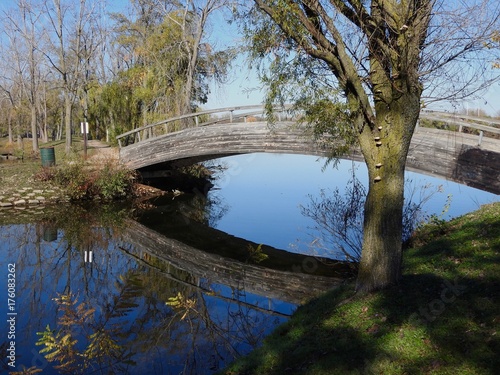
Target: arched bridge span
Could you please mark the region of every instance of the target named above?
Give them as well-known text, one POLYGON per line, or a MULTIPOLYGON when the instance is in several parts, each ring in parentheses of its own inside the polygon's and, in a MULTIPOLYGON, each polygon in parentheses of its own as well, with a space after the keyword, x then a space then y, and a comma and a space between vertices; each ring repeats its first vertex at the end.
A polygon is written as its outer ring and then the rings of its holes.
MULTIPOLYGON (((263 107, 248 106, 226 108, 195 113, 166 120, 125 133, 117 137, 120 145, 120 160, 132 169, 140 169, 157 165, 167 162, 185 159, 195 162, 229 155, 261 152, 307 154, 319 156, 328 156, 328 150, 320 142, 312 139, 306 128, 294 119, 286 109, 278 110, 272 125, 264 120, 263 107), (229 115, 220 116, 221 112, 229 115)), ((418 127, 413 138, 407 162, 407 169, 448 179, 495 193, 500 195, 500 121, 491 121, 469 116, 456 116, 446 113, 422 111, 421 118, 450 124, 457 131, 452 131, 418 127), (461 131, 467 127, 480 134, 468 134, 461 131)), ((362 159, 359 150, 353 150, 346 158, 362 159)))

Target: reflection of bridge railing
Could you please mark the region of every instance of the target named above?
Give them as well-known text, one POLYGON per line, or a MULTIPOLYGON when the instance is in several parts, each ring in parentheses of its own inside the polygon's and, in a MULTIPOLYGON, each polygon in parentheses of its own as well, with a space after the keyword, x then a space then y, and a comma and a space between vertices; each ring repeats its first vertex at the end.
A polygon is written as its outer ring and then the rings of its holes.
MULTIPOLYGON (((127 132, 117 136, 117 138, 120 148, 147 139, 155 137, 155 128, 162 126, 161 135, 177 130, 181 130, 191 127, 200 127, 223 123, 232 123, 238 120, 246 122, 252 116, 265 116, 265 107, 261 105, 250 105, 248 106, 242 106, 228 107, 197 112, 171 118, 144 126, 127 132), (222 114, 226 116, 213 118, 203 121, 204 118, 215 114, 222 114), (176 126, 181 128, 176 130, 176 126)), ((274 110, 278 121, 282 121, 283 117, 287 110, 291 109, 292 105, 286 105, 282 107, 275 107, 274 110)))
MULTIPOLYGON (((198 280, 205 279, 237 289, 243 288, 247 292, 295 304, 299 304, 328 290, 337 287, 343 283, 349 276, 326 277, 307 273, 299 267, 308 259, 312 261, 315 258, 289 253, 290 257, 299 259, 298 263, 289 270, 280 270, 264 267, 259 264, 245 263, 232 259, 200 250, 177 240, 169 238, 130 219, 121 233, 122 237, 129 246, 126 250, 131 253, 138 253, 141 260, 146 252, 147 253, 164 261, 179 270, 186 271, 198 280), (303 271, 293 270, 297 268, 303 271)), ((333 274, 339 268, 331 267, 329 271, 333 274)), ((244 243, 251 243, 250 241, 240 240, 244 243)), ((324 265, 316 264, 318 268, 324 265)), ((343 270, 347 270, 347 266, 343 270)))

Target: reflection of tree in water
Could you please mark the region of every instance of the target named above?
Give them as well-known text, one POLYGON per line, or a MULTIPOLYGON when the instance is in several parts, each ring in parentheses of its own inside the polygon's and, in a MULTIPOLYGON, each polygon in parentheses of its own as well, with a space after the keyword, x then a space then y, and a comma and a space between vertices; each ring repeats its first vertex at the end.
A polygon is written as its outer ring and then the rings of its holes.
MULTIPOLYGON (((2 226, 2 247, 5 252, 1 255, 10 262, 15 262, 18 269, 17 287, 23 291, 24 300, 29 301, 26 311, 32 313, 28 325, 34 327, 40 323, 40 315, 34 312, 48 307, 47 295, 54 295, 56 290, 61 288, 70 291, 76 275, 81 275, 82 271, 86 290, 90 282, 88 269, 84 267, 83 250, 93 251, 97 254, 104 252, 111 246, 113 233, 118 231, 118 227, 125 216, 125 212, 103 207, 95 207, 90 211, 76 205, 56 207, 48 207, 42 211, 38 210, 31 211, 29 223, 2 226)), ((106 282, 107 269, 101 269, 97 263, 91 271, 100 277, 102 282, 106 282)))
POLYGON ((110 373, 139 373, 144 370, 150 373, 163 373, 167 372, 200 374, 215 371, 239 354, 249 351, 283 318, 268 319, 267 314, 238 301, 245 297, 242 291, 234 290, 235 301, 228 302, 208 280, 198 278, 185 271, 173 268, 166 262, 149 255, 147 265, 120 249, 119 232, 124 213, 99 212, 97 216, 82 208, 73 207, 67 212, 60 211, 54 216, 45 216, 38 224, 19 226, 11 233, 10 248, 19 250, 9 255, 9 259, 16 259, 22 274, 19 280, 23 295, 23 308, 29 303, 31 332, 42 332, 39 349, 46 349, 45 355, 58 367, 60 372, 73 373, 103 372, 110 373), (94 262, 90 264, 84 262, 83 251, 94 251, 94 262), (171 305, 172 298, 180 298, 180 305, 171 305), (53 237, 53 228, 58 229, 57 236, 53 237), (49 226, 52 234, 46 235, 49 226))
MULTIPOLYGON (((330 255, 336 259, 344 259, 348 261, 359 262, 361 255, 363 236, 364 205, 366 198, 366 188, 356 176, 355 170, 351 169, 352 174, 343 193, 338 187, 331 191, 321 190, 318 198, 309 195, 310 201, 308 205, 300 207, 302 215, 306 216, 314 220, 315 225, 312 229, 320 235, 313 235, 314 238, 310 245, 312 251, 330 255)), ((430 184, 418 189, 412 181, 407 179, 405 185, 405 204, 403 210, 403 241, 409 240, 416 226, 423 217, 423 206, 428 202, 435 192, 441 192, 441 186, 434 190, 430 184)))
POLYGON ((61 372, 70 374, 83 373, 88 369, 101 372, 121 373, 125 371, 128 365, 134 364, 131 360, 133 352, 119 343, 117 339, 122 333, 121 325, 118 320, 130 313, 137 305, 134 301, 137 296, 141 294, 141 288, 136 278, 132 275, 128 277, 120 277, 117 295, 113 295, 112 302, 105 305, 104 312, 99 318, 96 317, 95 308, 89 303, 84 302, 78 303, 77 297, 70 293, 66 293, 54 298, 58 311, 57 329, 51 329, 48 324, 44 332, 37 333, 41 336, 36 344, 44 346, 40 352, 44 354, 47 360, 57 364, 53 367, 61 372), (86 346, 76 345, 83 340, 86 346))
POLYGON ((181 369, 183 374, 196 374, 205 373, 208 367, 210 372, 219 369, 237 356, 254 348, 273 327, 282 322, 283 318, 268 319, 267 314, 250 307, 244 303, 244 292, 240 290, 233 290, 233 298, 229 303, 210 281, 193 276, 185 271, 174 269, 158 258, 151 256, 147 261, 151 267, 143 279, 145 293, 144 297, 148 300, 164 301, 168 314, 159 314, 152 320, 148 318, 155 325, 137 333, 142 355, 149 356, 153 353, 167 353, 172 367, 181 369))
POLYGON ((205 224, 213 228, 217 228, 217 223, 222 219, 229 209, 229 206, 225 203, 221 197, 214 193, 206 194, 196 191, 192 198, 188 201, 182 202, 179 207, 180 213, 188 220, 193 220, 197 222, 205 224))
POLYGON ((127 373, 140 357, 148 357, 150 362, 153 353, 170 358, 168 365, 183 369, 182 374, 200 374, 208 367, 210 371, 217 371, 228 361, 242 354, 238 349, 242 342, 246 350, 256 346, 272 326, 280 323, 280 319, 265 323, 263 316, 239 304, 228 305, 222 317, 210 312, 214 299, 197 288, 177 285, 177 289, 165 288, 164 281, 156 272, 130 273, 119 278, 116 291, 105 303, 95 307, 95 301, 79 302, 73 294, 63 294, 54 299, 59 311, 56 329, 48 326, 40 335, 38 344, 43 346, 42 351, 49 361, 56 363, 55 368, 64 373, 85 373, 89 370, 112 373, 127 373), (129 320, 130 315, 136 315, 134 319, 129 320), (171 295, 176 289, 178 294, 171 295))
POLYGON ((331 193, 321 189, 319 199, 310 195, 310 202, 308 206, 300 206, 302 214, 311 218, 316 222, 314 230, 320 233, 320 237, 315 238, 311 244, 312 249, 333 252, 333 256, 337 258, 343 257, 347 260, 352 261, 359 261, 361 255, 363 214, 364 201, 366 196, 366 190, 364 186, 355 176, 354 171, 351 179, 346 187, 344 194, 340 191, 338 187, 331 193))

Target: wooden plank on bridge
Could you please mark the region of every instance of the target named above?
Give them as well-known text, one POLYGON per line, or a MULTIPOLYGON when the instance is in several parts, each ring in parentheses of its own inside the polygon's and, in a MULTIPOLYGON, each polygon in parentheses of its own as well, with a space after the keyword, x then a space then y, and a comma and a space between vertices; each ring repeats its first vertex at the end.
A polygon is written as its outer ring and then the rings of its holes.
MULTIPOLYGON (((328 156, 329 152, 309 136, 304 135, 304 129, 299 127, 295 122, 280 122, 270 126, 265 122, 219 124, 198 128, 192 128, 146 140, 121 149, 120 158, 129 168, 137 169, 179 159, 187 159, 206 160, 229 154, 240 154, 260 152, 307 154, 322 156, 328 156)), ((465 163, 462 154, 468 148, 477 148, 483 152, 500 153, 500 140, 484 137, 479 148, 479 137, 475 135, 420 127, 414 134, 408 156, 407 167, 415 171, 430 174, 473 186, 477 183, 467 176, 479 177, 485 173, 464 173, 465 169, 475 166, 478 170, 486 167, 479 164, 479 160, 487 162, 485 158, 475 157, 476 162, 460 166, 458 162, 465 163), (456 172, 457 168, 462 168, 460 173, 456 172)), ((499 175, 500 165, 493 163, 489 170, 492 177, 491 181, 483 181, 477 186, 483 186, 488 191, 500 194, 500 179, 499 175)), ((468 156, 476 155, 468 152, 468 156)))

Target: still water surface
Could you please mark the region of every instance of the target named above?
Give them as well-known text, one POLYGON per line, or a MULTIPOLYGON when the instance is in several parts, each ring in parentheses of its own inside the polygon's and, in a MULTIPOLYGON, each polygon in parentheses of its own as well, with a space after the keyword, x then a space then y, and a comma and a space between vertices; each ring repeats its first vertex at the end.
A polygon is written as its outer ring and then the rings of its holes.
MULTIPOLYGON (((345 186, 355 170, 361 181, 365 174, 362 163, 342 162, 336 170, 329 167, 322 173, 324 160, 306 156, 257 154, 227 158, 222 161, 228 168, 220 177, 207 199, 198 195, 158 199, 154 210, 142 213, 131 207, 88 209, 72 206, 57 207, 57 211, 46 209, 0 211, 0 278, 4 280, 0 311, 4 323, 0 332, 3 372, 33 367, 43 369, 43 374, 75 373, 160 374, 212 374, 240 355, 247 353, 278 325, 286 320, 313 285, 319 290, 328 286, 326 278, 309 279, 299 267, 287 266, 283 269, 267 270, 245 251, 262 243, 293 252, 311 252, 310 242, 317 235, 312 228, 315 222, 301 214, 300 206, 304 206, 323 189, 345 186), (44 347, 54 360, 50 362, 38 352, 44 347), (8 355, 15 350, 15 358, 8 355)), ((481 204, 500 200, 497 196, 430 177, 408 174, 416 187, 442 186, 423 209, 449 218, 474 210, 481 204), (450 208, 442 215, 443 208, 449 200, 448 195, 452 195, 450 208)))
MULTIPOLYGON (((291 251, 306 252, 311 251, 310 243, 322 235, 313 229, 317 225, 312 219, 301 214, 301 207, 307 207, 311 202, 311 196, 317 199, 323 189, 328 197, 336 187, 343 189, 352 178, 353 170, 357 179, 367 185, 367 172, 364 163, 346 160, 342 160, 336 167, 329 165, 325 167, 325 159, 313 156, 269 154, 249 154, 230 157, 218 160, 228 169, 216 183, 215 189, 210 192, 210 196, 219 201, 219 205, 225 210, 225 214, 215 224, 218 229, 261 243, 267 244, 291 251)), ((428 201, 422 206, 421 219, 433 214, 443 219, 447 220, 478 209, 481 205, 500 201, 500 196, 434 177, 406 171, 406 199, 417 203, 428 196, 428 201)))
POLYGON ((136 234, 130 232, 128 228, 140 229, 150 236, 157 236, 146 228, 129 220, 121 212, 93 212, 66 206, 67 211, 55 213, 38 213, 39 221, 34 218, 27 224, 2 225, 1 230, 1 256, 0 276, 4 282, 4 297, 0 312, 4 322, 12 318, 13 324, 2 324, 1 338, 3 370, 11 371, 36 366, 43 369, 43 374, 72 373, 165 374, 210 374, 239 355, 247 353, 294 310, 295 304, 272 299, 247 292, 243 287, 227 286, 196 271, 196 261, 191 272, 149 252, 150 249, 135 241, 136 234), (47 354, 53 354, 58 361, 50 363, 38 353, 45 345, 36 345, 42 331, 46 331, 46 343, 56 345, 47 354), (7 300, 7 281, 10 277, 16 293, 7 300), (13 345, 15 352, 15 362, 6 355, 13 345))

